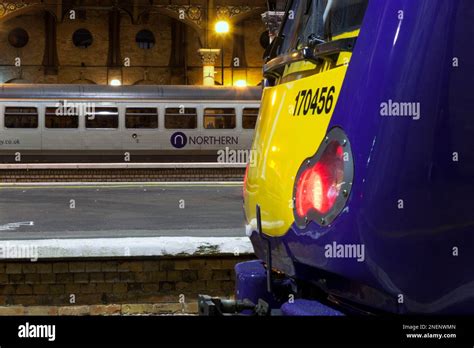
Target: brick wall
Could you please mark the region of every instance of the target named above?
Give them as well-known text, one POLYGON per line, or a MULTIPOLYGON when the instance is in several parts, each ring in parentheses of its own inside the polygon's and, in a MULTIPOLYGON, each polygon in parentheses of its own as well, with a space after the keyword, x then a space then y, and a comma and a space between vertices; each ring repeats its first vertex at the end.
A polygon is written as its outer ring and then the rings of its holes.
POLYGON ((197 294, 202 293, 219 296, 230 297, 234 294, 234 264, 253 258, 247 255, 242 257, 224 256, 177 258, 84 260, 71 260, 28 262, 0 262, 0 315, 82 315, 168 313, 197 313, 197 294))
MULTIPOLYGON (((99 84, 107 84, 108 69, 107 64, 109 41, 108 15, 106 11, 87 10, 87 19, 78 19, 72 20, 67 16, 57 24, 57 44, 59 67, 57 75, 45 75, 42 67, 45 45, 43 11, 32 11, 0 22, 2 30, 0 32, 0 83, 19 78, 28 83, 77 83, 80 78, 99 84), (24 48, 16 49, 10 45, 7 38, 11 30, 18 27, 24 29, 28 32, 30 40, 24 48), (72 34, 79 28, 89 29, 93 36, 93 44, 86 49, 76 48, 72 41, 72 34), (13 66, 15 57, 22 57, 22 69, 13 66)), ((169 62, 172 48, 171 35, 172 19, 166 15, 151 13, 147 21, 133 23, 129 15, 122 12, 121 23, 121 56, 130 58, 132 66, 123 68, 123 84, 133 84, 144 79, 145 72, 150 83, 163 84, 173 83, 169 62), (142 29, 148 29, 154 33, 156 46, 148 51, 138 47, 135 41, 135 35, 142 29)), ((266 29, 258 14, 242 22, 245 39, 245 49, 248 66, 243 73, 250 85, 257 85, 261 80, 262 55, 264 51, 259 42, 260 35, 266 29)), ((205 41, 205 35, 188 26, 186 44, 186 62, 188 70, 188 84, 202 84, 202 62, 197 50, 208 45, 205 41)), ((231 84, 231 65, 233 42, 232 34, 225 39, 226 84, 231 84)), ((210 46, 220 48, 221 44, 212 34, 213 19, 211 19, 210 46)), ((261 6, 263 13, 266 2, 258 1, 251 6, 261 6)), ((248 5, 243 1, 231 1, 235 5, 248 5)), ((220 58, 215 66, 220 77, 220 58)), ((230 4, 231 0, 222 3, 230 4)), ((193 1, 194 5, 200 1, 193 1)), ((242 78, 234 76, 236 80, 242 78)))
POLYGON ((44 169, 38 169, 26 170, 22 169, 10 170, 0 170, 0 182, 9 183, 20 182, 24 183, 29 182, 141 182, 186 181, 242 181, 245 170, 244 168, 196 169, 184 169, 66 169, 62 170, 44 169))

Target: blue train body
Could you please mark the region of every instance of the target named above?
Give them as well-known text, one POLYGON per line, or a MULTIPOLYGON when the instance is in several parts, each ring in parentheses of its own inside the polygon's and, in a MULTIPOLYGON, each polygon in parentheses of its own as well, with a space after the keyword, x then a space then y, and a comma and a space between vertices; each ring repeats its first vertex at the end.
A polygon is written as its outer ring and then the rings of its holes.
MULTIPOLYGON (((283 237, 263 237, 253 230, 251 237, 257 256, 263 261, 267 260, 267 241, 270 241, 273 267, 284 273, 288 279, 302 287, 322 290, 336 307, 365 312, 444 314, 474 314, 474 93, 472 89, 474 84, 474 3, 469 0, 371 0, 369 4, 329 129, 335 126, 343 128, 351 142, 354 161, 354 183, 346 207, 330 226, 321 226, 311 221, 303 230, 294 225, 283 237), (364 245, 364 263, 342 258, 317 258, 324 246, 335 242, 342 245, 364 245), (412 103, 415 113, 410 116, 390 116, 396 102, 412 103), (387 122, 385 117, 398 117, 397 122, 387 122)), ((263 268, 257 264, 241 264, 237 269, 237 277, 246 281, 237 281, 237 297, 255 299, 260 297, 274 300, 275 295, 266 293, 263 268)))

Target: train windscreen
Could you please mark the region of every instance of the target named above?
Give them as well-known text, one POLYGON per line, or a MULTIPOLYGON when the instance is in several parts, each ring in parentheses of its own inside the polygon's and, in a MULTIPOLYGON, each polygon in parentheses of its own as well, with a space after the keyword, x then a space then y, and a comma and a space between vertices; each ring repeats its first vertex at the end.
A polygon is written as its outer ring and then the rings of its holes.
POLYGON ((342 0, 332 3, 332 7, 328 8, 329 0, 294 0, 290 5, 282 30, 283 43, 281 44, 280 53, 285 53, 290 52, 295 49, 300 49, 305 46, 312 45, 332 40, 334 36, 357 29, 361 24, 368 4, 368 0, 342 0))

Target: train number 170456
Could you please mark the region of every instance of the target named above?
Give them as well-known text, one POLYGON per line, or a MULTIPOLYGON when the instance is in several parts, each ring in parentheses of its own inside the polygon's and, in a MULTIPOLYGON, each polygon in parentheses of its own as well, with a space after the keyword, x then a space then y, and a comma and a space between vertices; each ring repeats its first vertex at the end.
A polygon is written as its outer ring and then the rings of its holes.
POLYGON ((295 105, 293 113, 293 116, 309 115, 318 115, 323 113, 329 114, 334 106, 334 100, 335 86, 329 87, 322 87, 315 90, 312 89, 300 90, 297 95, 295 99, 295 105))

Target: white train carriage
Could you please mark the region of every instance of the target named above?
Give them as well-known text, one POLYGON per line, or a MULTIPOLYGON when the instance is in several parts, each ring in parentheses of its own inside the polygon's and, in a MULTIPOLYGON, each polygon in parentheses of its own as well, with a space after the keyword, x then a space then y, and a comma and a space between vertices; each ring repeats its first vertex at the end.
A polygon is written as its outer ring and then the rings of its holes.
POLYGON ((5 162, 27 162, 122 161, 127 159, 131 161, 190 160, 216 160, 219 150, 245 150, 250 148, 260 104, 261 87, 237 88, 178 86, 123 86, 119 87, 87 85, 2 85, 0 89, 0 161, 5 162))

